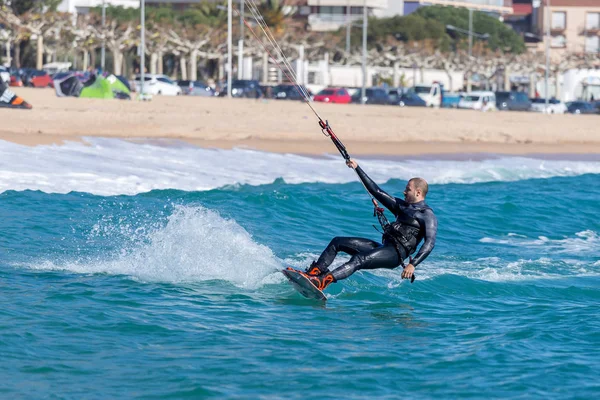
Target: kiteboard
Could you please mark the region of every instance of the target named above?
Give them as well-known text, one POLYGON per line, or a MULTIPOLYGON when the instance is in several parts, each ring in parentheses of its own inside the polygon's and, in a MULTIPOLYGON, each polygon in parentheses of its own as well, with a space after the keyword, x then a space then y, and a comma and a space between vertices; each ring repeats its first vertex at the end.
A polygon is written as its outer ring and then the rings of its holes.
POLYGON ((282 273, 287 277, 289 281, 297 291, 305 297, 311 299, 326 301, 326 297, 321 290, 320 290, 303 274, 298 271, 291 268, 282 270, 282 273))

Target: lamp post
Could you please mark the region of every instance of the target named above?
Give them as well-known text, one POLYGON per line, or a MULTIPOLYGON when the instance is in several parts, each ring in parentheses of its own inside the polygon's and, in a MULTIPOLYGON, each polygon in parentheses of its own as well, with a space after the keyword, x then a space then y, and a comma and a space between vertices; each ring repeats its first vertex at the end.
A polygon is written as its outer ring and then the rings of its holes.
POLYGON ((351 20, 351 11, 350 13, 351 8, 350 4, 350 0, 348 0, 347 6, 346 9, 346 53, 350 53, 350 42, 351 20))
MULTIPOLYGON (((545 32, 546 30, 545 47, 546 58, 545 79, 545 110, 547 111, 549 107, 549 100, 548 85, 550 61, 550 46, 549 48, 550 36, 551 15, 550 8, 550 0, 546 0, 547 8, 549 9, 545 12, 546 16, 546 23, 547 21, 545 32)), ((558 81, 556 84, 558 85, 558 81)))
POLYGON ((363 33, 362 42, 362 67, 363 79, 361 91, 361 103, 364 104, 366 103, 366 93, 367 75, 366 77, 367 71, 367 29, 368 25, 367 12, 367 1, 365 0, 363 7, 363 33))
POLYGON ((231 99, 232 83, 232 24, 232 0, 228 0, 227 14, 228 22, 228 32, 227 51, 228 55, 227 68, 227 97, 231 99))
POLYGON ((238 75, 237 75, 240 80, 244 78, 243 73, 243 59, 244 37, 244 12, 245 0, 240 0, 240 38, 238 42, 238 75))
POLYGON ((103 34, 102 38, 101 57, 101 68, 104 73, 105 67, 105 29, 106 9, 106 5, 105 0, 103 0, 102 3, 102 26, 103 34))
POLYGON ((141 44, 140 67, 140 94, 143 99, 144 93, 145 71, 145 0, 140 0, 141 2, 141 44))

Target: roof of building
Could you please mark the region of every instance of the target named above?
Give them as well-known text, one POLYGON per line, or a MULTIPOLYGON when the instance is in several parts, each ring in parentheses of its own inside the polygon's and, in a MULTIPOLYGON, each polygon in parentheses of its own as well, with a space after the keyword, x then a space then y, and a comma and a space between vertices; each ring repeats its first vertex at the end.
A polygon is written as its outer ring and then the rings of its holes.
POLYGON ((513 4, 513 11, 512 15, 528 15, 532 13, 532 8, 533 10, 532 4, 513 4))
POLYGON ((551 0, 550 5, 552 7, 560 6, 563 7, 596 7, 600 8, 600 0, 551 0))

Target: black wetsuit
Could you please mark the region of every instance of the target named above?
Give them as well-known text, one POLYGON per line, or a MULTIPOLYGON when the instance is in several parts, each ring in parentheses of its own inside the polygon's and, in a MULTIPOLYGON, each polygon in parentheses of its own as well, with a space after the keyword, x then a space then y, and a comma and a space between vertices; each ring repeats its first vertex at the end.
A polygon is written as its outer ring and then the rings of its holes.
POLYGON ((372 269, 381 268, 392 269, 403 264, 404 260, 414 252, 421 240, 425 240, 418 253, 412 260, 412 265, 416 267, 421 262, 430 254, 434 247, 437 233, 437 219, 432 210, 424 201, 412 203, 391 196, 379 188, 359 166, 356 171, 368 190, 379 202, 396 216, 396 220, 385 227, 382 240, 383 244, 366 238, 350 237, 335 237, 323 252, 316 263, 321 271, 326 271, 333 261, 339 251, 352 255, 351 260, 331 272, 336 280, 344 279, 361 269, 372 269))

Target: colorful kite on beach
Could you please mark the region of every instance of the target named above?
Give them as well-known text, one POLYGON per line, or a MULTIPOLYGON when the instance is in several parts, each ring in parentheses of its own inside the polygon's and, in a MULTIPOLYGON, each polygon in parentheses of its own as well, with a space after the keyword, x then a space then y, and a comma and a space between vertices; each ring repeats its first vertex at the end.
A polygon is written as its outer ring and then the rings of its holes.
POLYGON ((27 109, 32 109, 32 106, 26 102, 20 97, 10 90, 8 88, 5 83, 0 80, 0 107, 6 108, 27 109))

